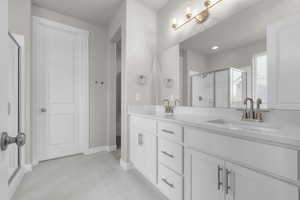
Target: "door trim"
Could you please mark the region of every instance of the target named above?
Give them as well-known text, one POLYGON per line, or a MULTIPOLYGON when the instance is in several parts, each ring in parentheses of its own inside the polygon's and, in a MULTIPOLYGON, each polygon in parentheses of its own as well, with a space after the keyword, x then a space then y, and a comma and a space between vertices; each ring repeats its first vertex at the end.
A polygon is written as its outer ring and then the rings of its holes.
POLYGON ((37 121, 39 112, 38 103, 38 98, 37 75, 38 63, 37 52, 39 51, 38 40, 38 33, 37 28, 41 25, 46 25, 55 27, 61 29, 67 30, 75 33, 81 36, 81 55, 79 59, 81 66, 79 73, 79 80, 80 84, 79 95, 79 135, 80 153, 84 153, 88 151, 89 143, 89 31, 84 30, 67 25, 52 21, 44 18, 33 16, 32 19, 33 23, 32 30, 32 88, 32 105, 31 109, 32 113, 32 154, 33 166, 38 164, 40 161, 40 155, 41 151, 40 144, 40 137, 37 133, 37 121))

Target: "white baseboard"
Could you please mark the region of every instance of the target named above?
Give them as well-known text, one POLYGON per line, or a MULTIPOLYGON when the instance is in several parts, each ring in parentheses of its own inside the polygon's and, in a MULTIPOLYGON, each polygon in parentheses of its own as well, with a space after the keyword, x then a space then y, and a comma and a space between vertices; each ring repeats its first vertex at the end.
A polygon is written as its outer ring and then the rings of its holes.
POLYGON ((116 150, 117 149, 116 145, 112 145, 114 146, 102 146, 90 148, 83 154, 87 155, 94 154, 100 152, 111 152, 116 150))
POLYGON ((90 148, 86 151, 88 152, 85 152, 86 155, 95 154, 95 153, 107 151, 107 147, 105 146, 99 146, 101 147, 96 147, 90 148))
POLYGON ((122 159, 120 159, 120 165, 122 169, 126 171, 132 169, 133 167, 131 163, 127 162, 126 162, 122 159))
POLYGON ((10 184, 8 188, 8 196, 9 198, 7 199, 11 199, 14 194, 16 191, 24 176, 27 172, 27 170, 24 166, 20 168, 20 169, 16 175, 13 180, 10 184))
POLYGON ((113 146, 107 146, 107 150, 108 152, 112 152, 117 150, 117 146, 115 145, 111 145, 113 146))
POLYGON ((26 173, 31 172, 33 168, 33 165, 31 164, 25 164, 23 167, 23 168, 25 172, 26 173))

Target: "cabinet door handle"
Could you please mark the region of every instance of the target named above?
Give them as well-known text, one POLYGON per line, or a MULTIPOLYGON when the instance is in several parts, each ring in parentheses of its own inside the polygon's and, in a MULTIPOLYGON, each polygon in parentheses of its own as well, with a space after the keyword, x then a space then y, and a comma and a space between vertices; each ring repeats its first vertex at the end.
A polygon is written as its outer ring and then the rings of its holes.
POLYGON ((138 143, 141 147, 143 144, 143 135, 142 134, 138 134, 138 143))
POLYGON ((160 152, 167 156, 171 158, 175 158, 173 157, 175 156, 165 151, 162 151, 160 152))
POLYGON ((173 188, 174 188, 174 185, 167 180, 168 179, 162 178, 161 180, 170 187, 173 188))
POLYGON ((226 188, 225 192, 227 196, 229 194, 229 190, 231 190, 232 189, 230 185, 229 184, 229 180, 230 176, 232 173, 230 170, 226 169, 226 188))
POLYGON ((221 176, 223 169, 222 167, 218 166, 217 168, 217 172, 218 186, 217 184, 218 190, 221 190, 221 187, 223 187, 223 184, 221 180, 221 176))
POLYGON ((174 132, 169 130, 163 129, 160 131, 171 134, 176 134, 174 132))

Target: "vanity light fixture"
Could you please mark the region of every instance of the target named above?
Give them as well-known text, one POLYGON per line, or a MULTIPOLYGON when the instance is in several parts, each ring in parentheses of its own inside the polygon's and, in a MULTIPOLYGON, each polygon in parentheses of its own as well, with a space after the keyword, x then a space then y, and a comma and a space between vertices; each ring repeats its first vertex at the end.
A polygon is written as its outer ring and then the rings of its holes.
POLYGON ((179 24, 177 23, 177 19, 175 18, 173 18, 172 23, 172 28, 175 30, 177 30, 186 24, 194 20, 195 20, 200 24, 204 23, 208 18, 209 16, 209 9, 210 9, 215 6, 223 0, 217 0, 213 3, 212 4, 210 0, 206 0, 204 3, 205 9, 198 13, 194 15, 192 13, 192 9, 189 7, 186 8, 186 13, 185 15, 187 19, 183 23, 179 24))

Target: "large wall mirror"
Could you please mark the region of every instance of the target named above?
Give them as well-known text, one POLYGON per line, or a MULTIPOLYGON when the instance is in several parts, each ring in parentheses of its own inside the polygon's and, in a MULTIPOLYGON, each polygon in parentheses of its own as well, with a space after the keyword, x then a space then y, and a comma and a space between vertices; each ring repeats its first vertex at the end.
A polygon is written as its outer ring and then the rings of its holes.
POLYGON ((242 108, 247 97, 251 98, 256 102, 258 98, 262 100, 261 108, 269 108, 268 104, 269 99, 268 97, 269 89, 268 80, 269 76, 268 63, 268 27, 298 13, 300 9, 290 4, 286 4, 287 1, 279 0, 274 1, 268 0, 261 0, 233 15, 225 19, 220 20, 218 23, 166 50, 161 55, 162 78, 172 83, 172 87, 168 87, 162 80, 161 90, 162 94, 160 99, 171 98, 176 98, 180 100, 184 106, 216 108, 242 108))
POLYGON ((193 37, 181 43, 180 46, 182 63, 183 73, 183 78, 184 86, 182 95, 182 99, 185 105, 201 107, 232 108, 241 108, 245 99, 248 97, 255 99, 262 99, 264 107, 267 107, 267 65, 266 39, 264 34, 253 34, 245 39, 238 38, 233 35, 226 37, 222 37, 222 32, 216 30, 215 34, 210 34, 210 30, 206 32, 193 37), (218 39, 223 38, 223 41, 218 39))

